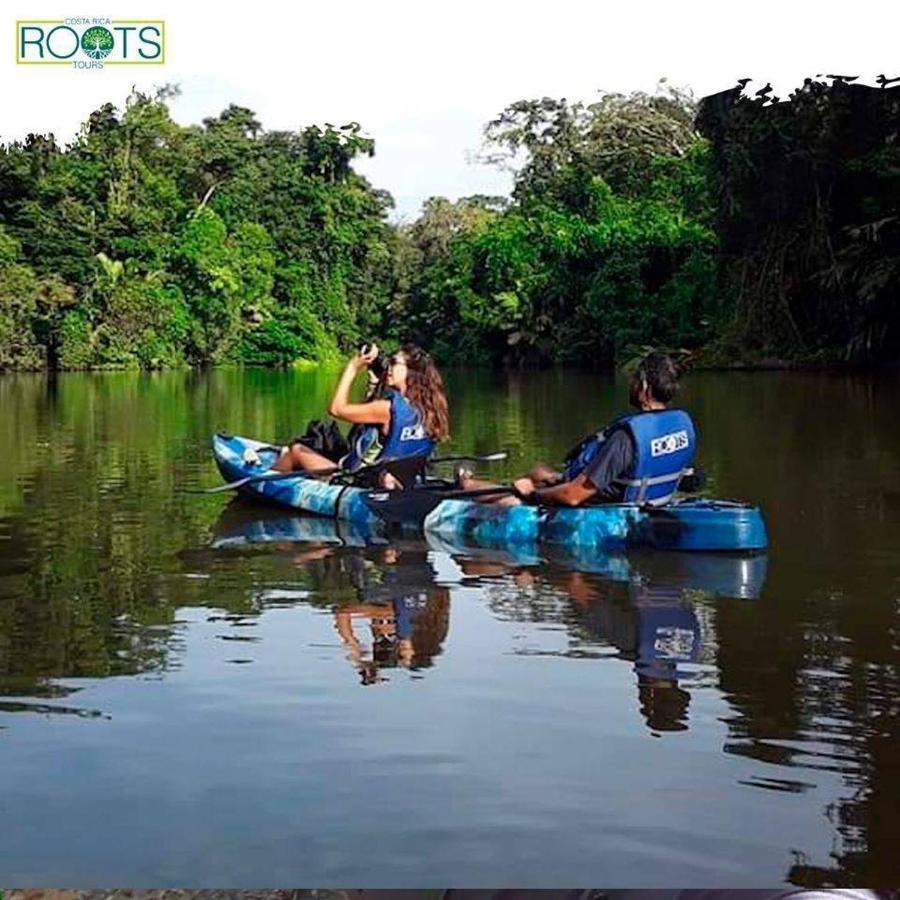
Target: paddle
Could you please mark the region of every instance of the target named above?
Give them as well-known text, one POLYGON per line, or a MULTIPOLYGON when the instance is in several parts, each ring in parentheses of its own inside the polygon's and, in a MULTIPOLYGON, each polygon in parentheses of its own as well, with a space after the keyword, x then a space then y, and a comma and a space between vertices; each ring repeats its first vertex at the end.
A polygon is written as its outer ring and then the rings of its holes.
POLYGON ((429 461, 429 464, 464 461, 481 462, 488 462, 501 461, 507 458, 508 454, 505 450, 483 455, 458 455, 436 458, 429 461))
MULTIPOLYGON (((261 482, 276 481, 305 475, 312 475, 316 477, 335 474, 343 471, 338 465, 330 468, 319 470, 313 473, 305 473, 301 471, 283 472, 268 472, 257 475, 244 477, 233 482, 205 489, 185 489, 185 493, 202 494, 214 494, 237 489, 243 486, 261 482)), ((431 460, 430 463, 462 461, 491 462, 504 459, 508 456, 504 450, 484 455, 464 455, 444 457, 431 460)), ((389 460, 381 460, 372 464, 362 466, 350 474, 355 475, 364 471, 382 468, 389 460)))
MULTIPOLYGON (((518 496, 521 494, 516 487, 512 485, 498 485, 496 486, 471 490, 460 490, 452 492, 448 492, 443 495, 443 499, 463 499, 501 494, 510 494, 518 496)), ((523 496, 519 499, 525 499, 523 496)))
MULTIPOLYGON (((253 476, 247 476, 230 483, 204 489, 188 488, 184 489, 184 493, 199 494, 214 494, 236 489, 246 485, 262 482, 274 481, 311 475, 297 470, 290 472, 269 472, 253 476)), ((316 476, 333 474, 341 470, 337 467, 321 470, 313 474, 316 476)))
POLYGON ((446 500, 461 499, 494 495, 518 494, 514 486, 498 486, 467 491, 461 490, 437 490, 424 486, 412 490, 384 491, 372 491, 367 494, 365 501, 370 510, 387 523, 402 525, 415 522, 421 523, 437 506, 446 500))

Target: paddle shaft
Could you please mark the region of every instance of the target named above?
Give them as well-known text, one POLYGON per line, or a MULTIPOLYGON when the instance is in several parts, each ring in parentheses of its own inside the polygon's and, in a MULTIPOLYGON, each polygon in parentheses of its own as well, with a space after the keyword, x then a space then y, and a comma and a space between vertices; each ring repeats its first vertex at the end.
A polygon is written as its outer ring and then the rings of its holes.
MULTIPOLYGON (((206 489, 188 489, 187 493, 195 493, 212 494, 237 489, 244 486, 261 482, 276 481, 305 475, 315 477, 332 475, 345 471, 339 465, 313 472, 299 470, 288 472, 267 472, 254 476, 248 476, 230 483, 206 489)), ((432 460, 428 464, 459 461, 474 461, 489 462, 505 459, 507 455, 505 451, 499 451, 495 453, 480 456, 474 455, 463 455, 437 458, 432 460)), ((385 464, 395 460, 380 460, 372 464, 362 466, 350 474, 354 474, 375 469, 382 468, 385 464)))
POLYGON ((489 462, 500 461, 506 459, 508 455, 506 451, 498 451, 493 453, 482 455, 459 455, 449 456, 432 459, 429 464, 452 462, 470 461, 475 462, 489 462))

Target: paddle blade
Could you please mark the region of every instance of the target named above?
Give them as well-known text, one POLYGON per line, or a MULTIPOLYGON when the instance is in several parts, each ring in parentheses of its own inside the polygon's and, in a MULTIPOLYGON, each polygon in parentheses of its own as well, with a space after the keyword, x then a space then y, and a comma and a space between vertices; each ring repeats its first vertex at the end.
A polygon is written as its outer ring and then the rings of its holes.
POLYGON ((234 482, 224 484, 209 488, 186 488, 182 489, 182 493, 198 495, 209 494, 216 494, 236 489, 249 482, 251 478, 247 477, 234 482))
POLYGON ((186 489, 186 493, 211 494, 215 494, 237 489, 248 484, 263 482, 282 480, 292 478, 300 477, 304 474, 300 472, 267 472, 262 474, 254 476, 247 476, 233 482, 206 489, 186 489))
POLYGON ((482 455, 455 455, 430 459, 430 464, 450 462, 460 462, 464 461, 473 462, 491 462, 505 460, 509 454, 505 451, 498 451, 493 453, 482 455))

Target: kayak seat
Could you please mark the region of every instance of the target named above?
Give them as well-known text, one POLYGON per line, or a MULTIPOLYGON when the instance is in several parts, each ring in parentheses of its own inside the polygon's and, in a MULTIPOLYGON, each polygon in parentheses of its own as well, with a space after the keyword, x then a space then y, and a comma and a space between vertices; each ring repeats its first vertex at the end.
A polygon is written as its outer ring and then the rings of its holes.
POLYGON ((366 488, 374 488, 381 487, 381 479, 384 474, 390 474, 401 484, 403 490, 412 489, 416 483, 424 480, 429 457, 426 453, 425 454, 381 460, 354 473, 348 473, 347 479, 356 486, 366 488))

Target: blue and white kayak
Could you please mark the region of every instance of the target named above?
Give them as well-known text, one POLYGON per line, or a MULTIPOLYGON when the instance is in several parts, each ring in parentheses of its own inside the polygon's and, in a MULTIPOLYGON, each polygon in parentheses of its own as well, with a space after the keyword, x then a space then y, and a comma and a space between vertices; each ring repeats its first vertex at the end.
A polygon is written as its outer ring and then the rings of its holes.
MULTIPOLYGON (((382 518, 372 511, 367 501, 368 490, 351 486, 330 484, 326 481, 297 473, 296 477, 282 478, 270 481, 252 481, 237 489, 245 496, 281 507, 350 522, 362 528, 377 528, 382 522, 382 518)), ((227 483, 269 474, 279 452, 269 444, 239 436, 216 434, 212 439, 213 454, 220 472, 227 483)))
MULTIPOLYGON (((361 528, 375 528, 384 520, 421 527, 456 544, 497 547, 505 545, 545 543, 604 551, 643 548, 689 551, 755 552, 768 548, 768 538, 761 511, 755 506, 730 500, 684 499, 656 509, 628 504, 606 504, 576 508, 494 505, 459 498, 447 500, 448 485, 438 483, 407 491, 384 491, 334 484, 299 474, 290 477, 248 482, 238 489, 247 496, 286 508, 351 522, 361 528)), ((278 453, 268 444, 238 436, 216 435, 213 439, 214 458, 222 475, 228 483, 267 474, 278 453)))

